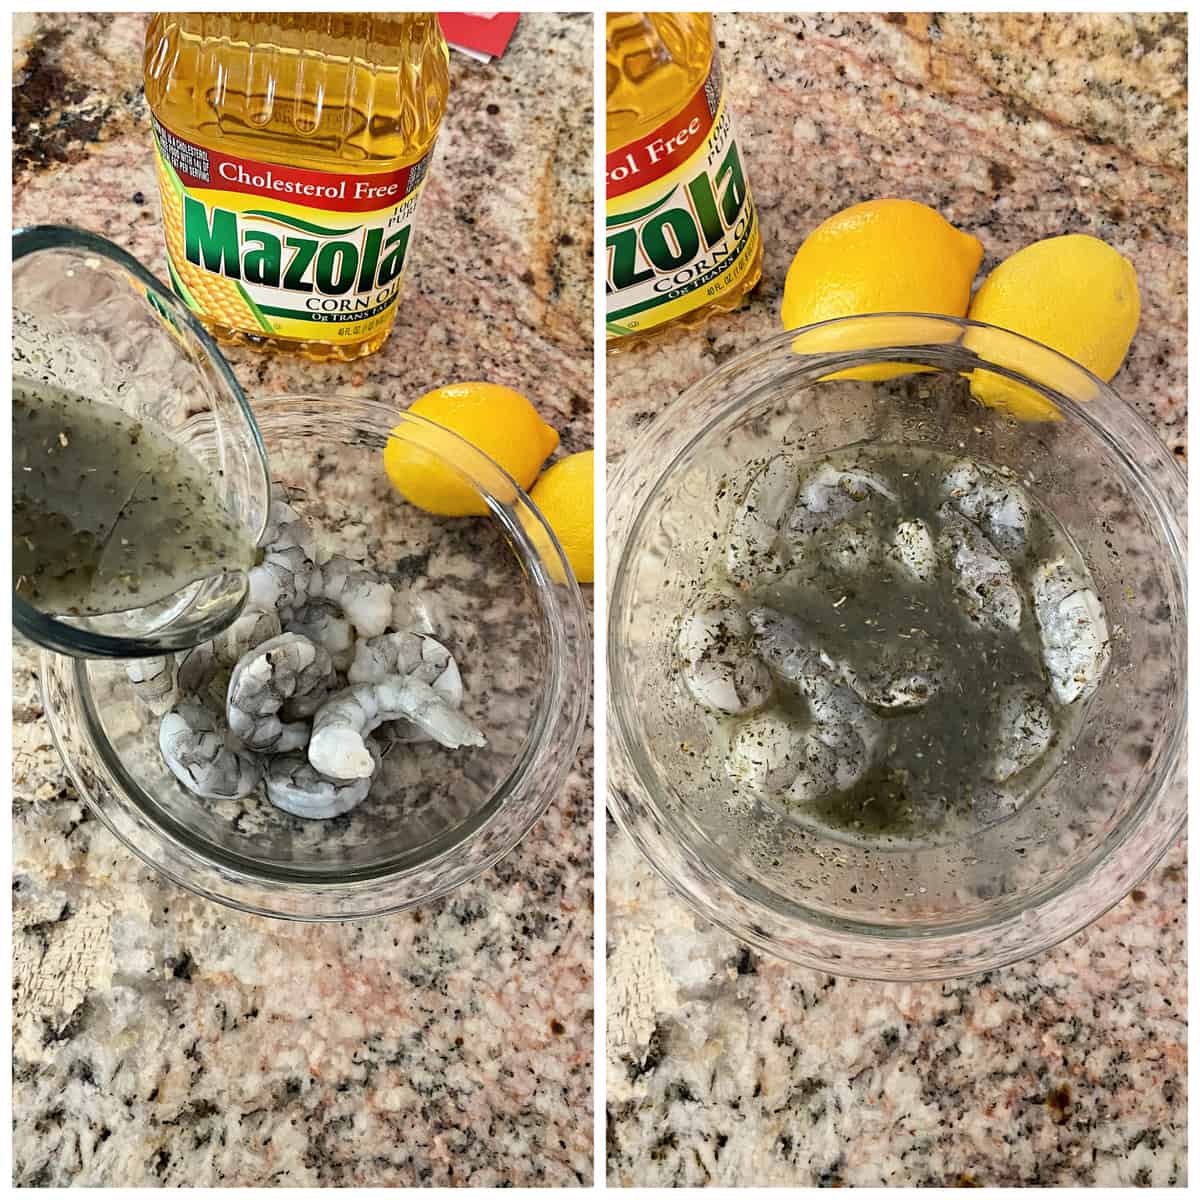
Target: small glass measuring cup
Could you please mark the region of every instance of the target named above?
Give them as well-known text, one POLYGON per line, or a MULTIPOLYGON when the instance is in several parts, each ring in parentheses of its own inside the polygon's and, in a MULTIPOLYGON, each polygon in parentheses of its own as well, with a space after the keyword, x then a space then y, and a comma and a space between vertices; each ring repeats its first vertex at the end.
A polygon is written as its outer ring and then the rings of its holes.
MULTIPOLYGON (((186 306, 131 256, 106 239, 70 226, 38 226, 15 231, 13 239, 13 382, 25 375, 112 406, 156 426, 208 468, 228 510, 258 542, 266 526, 269 507, 269 473, 265 448, 253 414, 225 358, 186 306)), ((19 634, 44 647, 76 658, 143 658, 188 649, 212 638, 236 618, 245 602, 249 580, 241 569, 216 571, 151 604, 117 613, 79 617, 43 613, 14 592, 13 623, 19 634)))

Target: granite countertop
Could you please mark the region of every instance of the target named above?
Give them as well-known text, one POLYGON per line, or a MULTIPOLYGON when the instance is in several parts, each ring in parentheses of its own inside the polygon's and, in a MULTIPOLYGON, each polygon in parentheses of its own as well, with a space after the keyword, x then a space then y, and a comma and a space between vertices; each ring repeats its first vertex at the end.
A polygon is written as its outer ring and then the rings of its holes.
MULTIPOLYGON (((610 821, 608 859, 608 1179, 615 1185, 1183 1185, 1186 1181, 1185 852, 1178 844, 1130 896, 1089 929, 1035 960, 975 978, 938 984, 888 985, 839 979, 767 959, 691 915, 610 821)), ((619 458, 644 424, 681 390, 779 327, 778 307, 789 257, 814 225, 844 206, 877 196, 898 195, 926 202, 986 243, 985 272, 1025 243, 1067 231, 1095 233, 1134 261, 1142 290, 1142 325, 1115 385, 1183 460, 1186 416, 1186 17, 1051 16, 722 16, 717 19, 727 83, 764 232, 764 282, 741 311, 609 360, 609 461, 619 458)))
MULTIPOLYGON (((520 847, 497 867, 447 898, 404 915, 352 925, 305 926, 247 916, 201 901, 166 883, 123 848, 82 803, 57 757, 39 704, 36 657, 18 649, 14 677, 14 1182, 19 1185, 581 1185, 592 1180, 591 735, 562 793, 520 847)), ((452 96, 423 205, 395 331, 382 353, 345 367, 235 352, 230 356, 248 394, 333 390, 406 404, 432 386, 462 378, 484 378, 525 390, 562 436, 561 455, 592 445, 591 264, 591 17, 525 15, 503 60, 486 67, 452 55, 452 96)), ((114 240, 166 277, 146 104, 139 88, 144 15, 17 17, 14 86, 14 221, 79 223, 114 240)))

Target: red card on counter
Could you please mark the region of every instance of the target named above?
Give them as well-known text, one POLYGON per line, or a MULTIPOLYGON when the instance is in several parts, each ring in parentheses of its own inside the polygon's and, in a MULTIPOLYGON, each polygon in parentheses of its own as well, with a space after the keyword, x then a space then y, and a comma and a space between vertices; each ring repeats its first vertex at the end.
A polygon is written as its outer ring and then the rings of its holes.
POLYGON ((519 13, 438 13, 444 35, 451 47, 483 61, 501 57, 507 47, 518 20, 519 13))

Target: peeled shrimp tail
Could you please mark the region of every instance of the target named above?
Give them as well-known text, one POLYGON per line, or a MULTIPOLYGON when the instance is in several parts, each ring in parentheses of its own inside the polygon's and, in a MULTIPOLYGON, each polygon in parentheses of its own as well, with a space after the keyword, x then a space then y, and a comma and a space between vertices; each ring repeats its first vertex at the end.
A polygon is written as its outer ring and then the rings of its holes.
POLYGON ((486 739, 465 717, 447 704, 431 686, 414 679, 391 678, 379 682, 355 684, 334 695, 315 713, 308 755, 312 767, 337 781, 366 777, 374 769, 364 738, 384 721, 407 718, 440 743, 452 749, 486 745, 486 739))
POLYGON ((249 795, 258 785, 262 776, 262 764, 255 755, 230 747, 223 724, 198 701, 182 701, 163 717, 159 729, 159 748, 166 765, 185 788, 202 797, 220 799, 238 799, 249 795))

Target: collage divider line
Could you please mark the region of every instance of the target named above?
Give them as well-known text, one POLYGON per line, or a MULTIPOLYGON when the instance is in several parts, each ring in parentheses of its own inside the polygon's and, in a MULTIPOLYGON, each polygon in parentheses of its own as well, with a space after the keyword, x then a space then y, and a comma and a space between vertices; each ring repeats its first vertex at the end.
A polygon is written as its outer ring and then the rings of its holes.
POLYGON ((602 1190, 606 1183, 606 892, 607 680, 606 663, 607 559, 605 534, 607 505, 606 478, 607 415, 603 236, 604 232, 604 193, 599 181, 599 168, 604 159, 605 63, 604 9, 593 8, 594 59, 593 70, 593 192, 594 228, 593 436, 595 449, 593 632, 593 831, 593 947, 594 951, 593 982, 594 1040, 593 1061, 593 1190, 602 1190))

